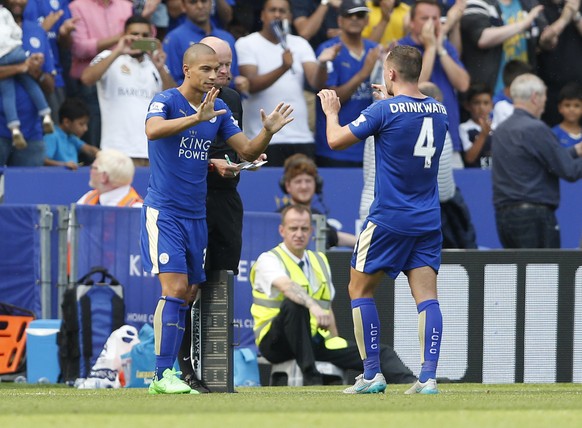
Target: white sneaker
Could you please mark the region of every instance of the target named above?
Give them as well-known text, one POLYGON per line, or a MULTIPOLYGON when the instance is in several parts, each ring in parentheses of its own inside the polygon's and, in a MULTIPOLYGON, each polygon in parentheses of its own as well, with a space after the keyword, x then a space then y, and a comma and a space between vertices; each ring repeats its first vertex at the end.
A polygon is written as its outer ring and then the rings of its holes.
POLYGON ((54 132, 54 124, 50 115, 51 114, 48 114, 43 117, 42 122, 43 133, 46 134, 50 134, 54 132))
POLYGON ((15 149, 18 150, 22 150, 26 148, 27 147, 27 143, 23 135, 19 129, 17 128, 13 128, 12 131, 12 143, 15 149))
POLYGON ((364 379, 364 375, 362 374, 356 377, 356 381, 354 385, 345 389, 342 393, 349 394, 361 394, 382 393, 386 390, 387 384, 385 379, 382 373, 377 373, 372 380, 368 380, 364 379))
POLYGON ((408 389, 405 393, 406 395, 417 394, 438 394, 439 392, 437 387, 437 383, 435 379, 429 379, 423 383, 417 380, 413 386, 408 389))

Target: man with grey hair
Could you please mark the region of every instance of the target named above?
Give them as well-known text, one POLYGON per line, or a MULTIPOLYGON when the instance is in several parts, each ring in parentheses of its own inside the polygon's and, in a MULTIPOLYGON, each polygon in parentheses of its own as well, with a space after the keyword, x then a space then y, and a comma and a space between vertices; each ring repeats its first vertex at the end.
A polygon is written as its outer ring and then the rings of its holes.
POLYGON ((561 244, 559 227, 555 214, 560 199, 559 186, 559 177, 571 182, 582 178, 582 142, 569 148, 562 147, 549 127, 540 119, 545 107, 546 97, 546 86, 539 77, 528 73, 517 77, 511 85, 510 92, 515 108, 514 113, 496 129, 492 137, 492 166, 493 198, 498 235, 503 248, 560 248, 561 244))
POLYGON ((114 149, 105 149, 98 152, 95 160, 91 166, 89 184, 92 189, 80 198, 77 203, 83 205, 97 205, 141 208, 143 202, 142 198, 131 185, 134 177, 135 169, 132 159, 124 153, 114 149))

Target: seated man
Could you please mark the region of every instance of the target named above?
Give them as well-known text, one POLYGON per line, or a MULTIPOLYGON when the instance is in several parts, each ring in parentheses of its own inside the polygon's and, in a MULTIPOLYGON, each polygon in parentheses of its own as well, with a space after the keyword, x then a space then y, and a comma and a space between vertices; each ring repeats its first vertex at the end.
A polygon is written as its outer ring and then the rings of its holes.
MULTIPOLYGON (((312 236, 312 221, 310 209, 302 205, 292 205, 284 208, 279 229, 283 242, 273 249, 261 254, 251 270, 250 279, 253 289, 253 304, 250 309, 254 320, 255 341, 261 354, 271 363, 280 363, 294 358, 303 373, 303 385, 322 385, 322 375, 316 369, 315 361, 328 361, 343 369, 363 370, 363 364, 356 344, 339 337, 331 305, 335 292, 327 259, 324 254, 306 250, 312 236)), ((392 348, 382 344, 380 349, 381 369, 389 383, 416 383, 416 377, 404 364, 392 348)))
MULTIPOLYGON (((288 194, 290 199, 280 210, 284 209, 288 205, 300 204, 310 208, 313 214, 328 214, 321 195, 322 193, 323 180, 319 175, 314 161, 303 154, 295 154, 286 159, 284 166, 284 173, 280 183, 281 189, 284 193, 288 194), (317 193, 320 203, 324 209, 324 213, 317 210, 312 207, 313 198, 317 193)), ((353 248, 357 239, 355 235, 341 231, 327 221, 326 244, 326 248, 341 246, 353 248)), ((342 224, 333 219, 338 227, 342 224)))
POLYGON ((96 158, 91 167, 89 185, 93 190, 89 191, 78 200, 76 204, 87 205, 97 205, 141 208, 143 200, 137 192, 131 185, 134 176, 135 170, 134 164, 130 157, 114 149, 104 149, 97 153, 96 158))

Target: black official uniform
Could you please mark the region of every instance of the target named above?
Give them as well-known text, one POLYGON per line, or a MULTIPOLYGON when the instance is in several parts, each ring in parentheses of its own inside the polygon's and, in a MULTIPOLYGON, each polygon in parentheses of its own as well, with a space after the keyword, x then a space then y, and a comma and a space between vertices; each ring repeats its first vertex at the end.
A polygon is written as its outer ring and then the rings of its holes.
MULTIPOLYGON (((215 171, 209 171, 207 179, 207 195, 206 214, 208 230, 208 244, 207 248, 205 270, 232 270, 237 276, 242 244, 243 205, 237 187, 241 175, 231 178, 224 178, 215 171)), ((240 96, 236 91, 228 87, 223 87, 220 92, 219 97, 225 102, 232 112, 233 117, 238 123, 242 130, 242 106, 240 96)), ((225 159, 226 154, 233 163, 240 163, 239 155, 219 136, 211 145, 209 151, 209 159, 225 159)))

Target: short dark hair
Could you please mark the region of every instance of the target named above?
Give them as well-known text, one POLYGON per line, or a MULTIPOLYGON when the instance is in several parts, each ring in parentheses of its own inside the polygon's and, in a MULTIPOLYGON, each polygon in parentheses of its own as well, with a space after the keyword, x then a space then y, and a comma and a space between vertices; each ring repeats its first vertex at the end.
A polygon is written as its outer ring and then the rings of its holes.
POLYGON ((410 20, 414 19, 416 11, 417 6, 421 4, 426 4, 430 5, 437 6, 441 12, 442 14, 442 8, 440 4, 437 0, 415 0, 411 6, 410 11, 410 20))
POLYGON ((502 73, 502 80, 505 87, 510 87, 514 79, 520 75, 528 73, 532 73, 532 67, 527 63, 520 60, 514 59, 507 62, 504 67, 502 73))
POLYGON ((493 93, 490 87, 486 83, 480 82, 476 82, 471 84, 466 92, 464 97, 467 102, 469 102, 475 97, 482 94, 489 94, 492 98, 493 93))
POLYGON ((68 119, 72 121, 85 117, 89 117, 90 113, 89 109, 85 102, 78 98, 67 98, 63 103, 59 109, 59 122, 62 123, 64 119, 68 119))
POLYGON ((131 15, 125 22, 124 27, 124 31, 127 31, 128 27, 133 24, 142 24, 151 25, 151 22, 146 18, 140 15, 131 15))
POLYGON ((289 211, 293 210, 301 214, 302 213, 308 213, 310 221, 311 224, 312 220, 312 213, 310 208, 304 205, 298 204, 293 204, 285 206, 281 212, 281 225, 283 225, 287 214, 289 211))
POLYGON ((582 86, 576 82, 571 82, 563 86, 559 93, 558 101, 559 103, 565 100, 582 100, 582 86))
POLYGON ((403 80, 409 82, 418 82, 422 67, 422 55, 418 49, 414 47, 406 45, 398 45, 391 49, 386 58, 386 62, 392 63, 403 80))

